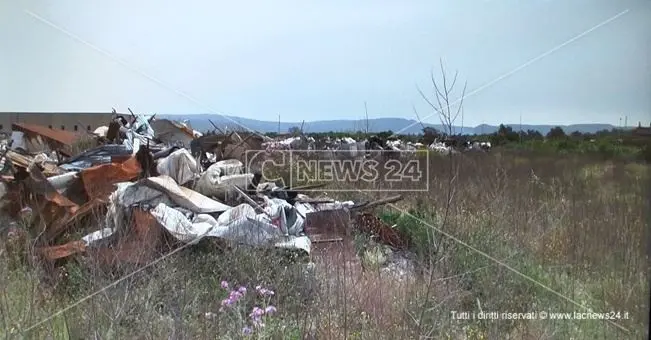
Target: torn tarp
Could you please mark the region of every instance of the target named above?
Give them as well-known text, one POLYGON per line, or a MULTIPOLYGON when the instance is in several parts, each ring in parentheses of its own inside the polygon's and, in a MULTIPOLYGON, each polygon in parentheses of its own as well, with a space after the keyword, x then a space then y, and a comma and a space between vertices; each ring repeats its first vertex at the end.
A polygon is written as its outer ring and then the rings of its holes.
POLYGON ((159 160, 157 166, 157 170, 160 175, 166 175, 174 179, 179 185, 183 185, 199 177, 200 170, 199 165, 195 159, 187 149, 178 149, 164 158, 159 160))
POLYGON ((210 166, 206 171, 201 174, 194 187, 195 190, 207 196, 214 197, 221 200, 226 200, 230 197, 235 197, 239 194, 235 187, 245 190, 253 183, 254 174, 242 174, 243 164, 238 160, 227 160, 218 162, 210 166))
POLYGON ((61 163, 59 167, 68 171, 78 171, 102 164, 119 163, 130 158, 132 154, 131 149, 123 145, 104 145, 88 150, 61 163))
POLYGON ((152 215, 169 233, 182 242, 192 242, 204 237, 218 237, 241 243, 260 246, 267 245, 274 245, 278 247, 297 248, 310 252, 310 242, 308 237, 303 234, 302 226, 304 221, 298 214, 290 212, 294 208, 285 201, 275 199, 269 200, 265 213, 257 214, 252 206, 243 204, 233 208, 204 196, 184 187, 178 186, 170 176, 159 176, 142 180, 136 183, 120 183, 117 190, 111 195, 107 220, 107 228, 116 229, 128 209, 133 206, 149 207, 152 215), (216 218, 210 213, 222 213, 216 218))

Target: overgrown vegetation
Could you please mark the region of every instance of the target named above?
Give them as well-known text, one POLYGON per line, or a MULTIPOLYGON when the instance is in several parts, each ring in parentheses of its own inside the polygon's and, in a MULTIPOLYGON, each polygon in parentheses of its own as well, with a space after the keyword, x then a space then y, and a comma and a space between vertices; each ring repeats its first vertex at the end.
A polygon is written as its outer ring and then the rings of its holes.
MULTIPOLYGON (((142 339, 238 337, 245 324, 219 309, 227 293, 220 284, 223 279, 236 286, 243 285, 253 292, 256 285, 268 287, 277 293, 268 301, 278 310, 266 323, 262 338, 299 339, 311 334, 316 338, 417 338, 426 334, 435 338, 618 338, 641 338, 645 336, 648 306, 647 218, 645 210, 649 172, 647 165, 622 161, 607 161, 579 155, 546 157, 505 151, 461 157, 455 185, 455 197, 445 225, 442 218, 446 201, 447 158, 438 158, 430 163, 430 192, 409 194, 398 206, 407 213, 388 207, 376 213, 383 219, 406 233, 420 269, 408 279, 399 279, 368 265, 365 273, 325 255, 314 259, 314 269, 279 252, 242 248, 226 249, 207 241, 184 250, 111 287, 22 335, 28 338, 138 338, 142 339), (598 312, 618 311, 622 320, 612 320, 627 332, 604 320, 452 320, 451 311, 529 312, 534 311, 560 312, 583 311, 575 302, 598 312), (433 272, 431 294, 427 294, 424 279, 433 272), (420 328, 417 322, 421 313, 425 315, 420 328)), ((54 272, 27 257, 17 261, 17 230, 11 230, 11 243, 3 232, 0 291, 1 329, 3 338, 19 338, 21 332, 136 269, 127 267, 103 272, 89 258, 78 257, 54 272)), ((245 321, 256 302, 245 300, 240 317, 245 321)), ((367 191, 362 197, 372 198, 367 191)))

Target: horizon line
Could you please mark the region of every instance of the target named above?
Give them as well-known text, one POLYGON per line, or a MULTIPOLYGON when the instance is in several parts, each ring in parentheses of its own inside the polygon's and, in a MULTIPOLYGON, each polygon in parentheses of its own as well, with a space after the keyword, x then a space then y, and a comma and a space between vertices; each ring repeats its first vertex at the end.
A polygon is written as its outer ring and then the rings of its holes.
MULTIPOLYGON (((462 126, 471 128, 483 125, 491 126, 508 125, 506 126, 523 125, 537 125, 560 126, 585 125, 609 125, 615 127, 619 127, 617 124, 600 122, 585 122, 560 124, 556 123, 509 123, 502 122, 498 123, 481 123, 473 126, 467 125, 462 126)), ((130 115, 130 113, 115 112, 109 111, 48 111, 41 112, 37 111, 1 111, 0 115, 7 114, 111 114, 130 115)), ((401 119, 409 121, 419 121, 417 119, 395 116, 391 117, 385 117, 346 119, 314 120, 309 121, 305 120, 305 124, 311 123, 328 122, 350 122, 369 121, 383 119, 401 119)), ((147 115, 168 116, 180 116, 195 115, 214 116, 221 117, 221 115, 210 113, 147 113, 147 115)), ((224 115, 233 118, 244 119, 261 122, 278 123, 279 121, 240 117, 231 115, 224 115)), ((283 124, 298 124, 298 121, 280 121, 283 124)), ((444 125, 440 123, 429 123, 423 122, 424 125, 439 126, 444 125)), ((636 128, 638 124, 635 125, 621 126, 623 128, 636 128)), ((462 127, 461 123, 458 125, 452 124, 456 127, 462 127)))

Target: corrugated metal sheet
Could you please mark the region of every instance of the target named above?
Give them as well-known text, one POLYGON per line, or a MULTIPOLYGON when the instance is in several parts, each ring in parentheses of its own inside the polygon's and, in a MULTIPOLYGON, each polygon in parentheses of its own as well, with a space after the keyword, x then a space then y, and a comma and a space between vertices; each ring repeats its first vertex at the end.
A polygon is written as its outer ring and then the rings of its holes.
POLYGON ((57 142, 64 145, 69 146, 73 144, 83 136, 77 133, 72 132, 63 130, 56 130, 46 127, 38 125, 22 123, 12 123, 12 130, 20 131, 26 134, 31 136, 38 135, 43 137, 51 141, 57 142))

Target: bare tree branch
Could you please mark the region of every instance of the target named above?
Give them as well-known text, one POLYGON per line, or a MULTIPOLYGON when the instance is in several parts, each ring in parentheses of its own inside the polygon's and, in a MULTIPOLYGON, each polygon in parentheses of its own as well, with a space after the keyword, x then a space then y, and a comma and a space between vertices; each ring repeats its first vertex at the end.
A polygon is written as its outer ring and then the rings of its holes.
MULTIPOLYGON (((467 81, 464 85, 460 102, 458 108, 454 111, 450 98, 456 84, 458 77, 458 70, 454 75, 451 82, 449 82, 442 59, 440 59, 441 79, 441 87, 435 77, 433 71, 430 72, 430 77, 432 84, 436 104, 423 93, 419 87, 418 91, 426 102, 439 116, 440 121, 447 130, 449 136, 453 135, 453 125, 462 110, 467 84, 467 81)), ((448 154, 450 163, 449 172, 447 199, 441 227, 445 228, 450 219, 450 215, 452 203, 455 196, 455 185, 458 175, 458 167, 455 162, 455 158, 450 150, 448 154)), ((428 301, 434 281, 434 270, 430 270, 429 279, 426 293, 424 301, 428 301)), ((438 246, 428 229, 428 237, 432 237, 431 241, 433 245, 433 252, 429 258, 433 258, 441 249, 444 245, 439 242, 438 246)), ((424 330, 422 328, 426 308, 423 308, 417 322, 419 333, 423 334, 424 330)))

